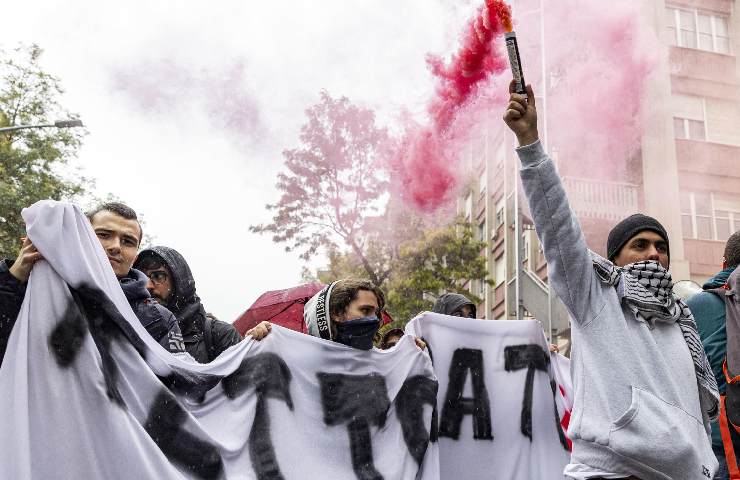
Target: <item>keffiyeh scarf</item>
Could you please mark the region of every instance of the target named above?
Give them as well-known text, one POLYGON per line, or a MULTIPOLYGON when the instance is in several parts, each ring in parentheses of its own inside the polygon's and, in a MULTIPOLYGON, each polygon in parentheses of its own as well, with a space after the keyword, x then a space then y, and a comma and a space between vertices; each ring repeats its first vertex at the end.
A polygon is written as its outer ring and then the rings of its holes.
POLYGON ((602 257, 593 254, 593 264, 597 275, 603 283, 614 286, 622 302, 635 313, 636 317, 652 326, 657 322, 678 323, 691 354, 698 384, 702 410, 710 420, 715 420, 719 412, 719 394, 717 384, 702 344, 693 315, 687 305, 673 294, 673 284, 671 274, 656 261, 646 261, 636 262, 619 268, 602 257))

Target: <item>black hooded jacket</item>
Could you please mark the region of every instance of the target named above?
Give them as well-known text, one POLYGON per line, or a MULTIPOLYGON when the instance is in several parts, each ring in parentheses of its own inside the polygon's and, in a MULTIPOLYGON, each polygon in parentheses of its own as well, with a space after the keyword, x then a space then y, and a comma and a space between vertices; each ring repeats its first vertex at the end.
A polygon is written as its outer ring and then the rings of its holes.
POLYGON ((471 307, 474 319, 476 316, 476 306, 468 298, 463 295, 455 293, 447 293, 439 296, 433 308, 433 312, 447 315, 451 315, 458 310, 467 305, 471 307))
POLYGON ((239 343, 242 339, 237 331, 231 324, 219 320, 206 312, 196 292, 195 282, 191 271, 183 256, 175 250, 168 247, 158 246, 141 251, 133 267, 139 267, 145 259, 155 256, 162 260, 172 274, 173 289, 167 301, 167 306, 176 316, 182 332, 186 350, 196 361, 207 364, 231 346, 239 343))
MULTIPOLYGON (((118 280, 121 287, 135 314, 150 335, 166 349, 174 353, 183 351, 181 332, 176 319, 172 313, 152 299, 146 287, 148 279, 142 272, 131 269, 128 275, 118 280)), ((10 272, 12 262, 8 259, 0 261, 0 365, 4 356, 9 338, 21 308, 25 295, 26 285, 17 280, 10 272)))

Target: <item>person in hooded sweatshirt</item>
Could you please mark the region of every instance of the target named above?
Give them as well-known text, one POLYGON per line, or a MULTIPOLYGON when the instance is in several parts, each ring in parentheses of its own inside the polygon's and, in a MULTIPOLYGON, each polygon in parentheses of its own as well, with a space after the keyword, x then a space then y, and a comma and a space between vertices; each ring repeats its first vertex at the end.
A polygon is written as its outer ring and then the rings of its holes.
POLYGON ((475 304, 463 295, 455 293, 445 293, 437 299, 431 312, 467 318, 476 318, 476 308, 475 304))
MULTIPOLYGON (((363 350, 369 350, 373 348, 373 340, 380 326, 381 313, 385 305, 385 296, 381 289, 377 287, 367 280, 347 278, 329 284, 310 299, 304 307, 304 320, 309 334, 318 337, 363 350)), ((423 350, 427 345, 419 338, 415 338, 416 345, 423 350)))
POLYGON ((658 220, 644 215, 633 215, 616 225, 609 234, 606 260, 588 249, 578 221, 570 208, 562 182, 552 161, 544 151, 538 137, 535 95, 530 85, 525 96, 515 93, 513 81, 504 120, 519 140, 517 151, 521 164, 520 175, 539 238, 543 245, 551 284, 571 314, 572 342, 571 365, 575 396, 567 435, 572 441, 572 456, 564 475, 570 479, 623 478, 678 480, 711 479, 719 467, 709 440, 709 422, 717 417, 719 401, 716 381, 701 343, 693 317, 685 303, 673 295, 668 235, 658 220))
POLYGON ((186 350, 198 362, 207 363, 212 361, 228 348, 240 342, 242 338, 233 325, 219 320, 207 313, 197 294, 194 279, 189 266, 182 255, 174 249, 163 246, 156 246, 141 251, 133 267, 142 271, 150 280, 147 288, 153 297, 175 314, 182 332, 186 350))
MULTIPOLYGON (((704 291, 690 297, 686 302, 695 317, 701 338, 721 394, 725 393, 726 383, 723 366, 727 351, 726 316, 726 308, 724 299, 714 293, 705 290, 722 289, 727 283, 730 276, 740 264, 740 230, 731 235, 727 241, 725 246, 722 270, 706 282, 703 286, 704 291)), ((712 445, 715 453, 720 463, 720 470, 714 479, 723 480, 728 478, 727 465, 719 425, 716 421, 712 423, 712 445)))
MULTIPOLYGON (((100 205, 86 214, 104 250, 123 291, 136 316, 150 335, 166 349, 174 353, 185 352, 181 332, 176 319, 172 313, 153 299, 147 289, 149 279, 141 272, 132 268, 142 238, 143 232, 135 211, 126 205, 118 202, 111 202, 100 205)), ((14 262, 7 260, 0 262, 0 364, 5 353, 11 332, 20 311, 29 277, 34 264, 42 258, 40 254, 29 240, 25 239, 19 255, 14 262)))

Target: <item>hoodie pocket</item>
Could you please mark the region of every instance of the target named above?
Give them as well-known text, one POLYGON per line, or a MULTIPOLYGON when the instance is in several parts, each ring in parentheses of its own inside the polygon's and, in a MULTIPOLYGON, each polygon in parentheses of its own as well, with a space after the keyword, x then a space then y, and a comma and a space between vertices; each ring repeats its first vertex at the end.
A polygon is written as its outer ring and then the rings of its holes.
POLYGON ((632 386, 631 406, 612 425, 609 435, 609 445, 612 450, 621 455, 669 476, 673 479, 691 479, 712 478, 717 468, 717 462, 702 423, 682 409, 664 401, 647 391, 632 386))

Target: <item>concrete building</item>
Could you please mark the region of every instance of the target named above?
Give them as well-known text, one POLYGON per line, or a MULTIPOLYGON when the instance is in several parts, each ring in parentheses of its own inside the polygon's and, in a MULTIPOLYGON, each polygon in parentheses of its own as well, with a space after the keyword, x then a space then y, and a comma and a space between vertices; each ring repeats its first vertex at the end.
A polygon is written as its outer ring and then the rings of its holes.
MULTIPOLYGON (((643 135, 640 151, 607 180, 583 168, 581 159, 558 154, 558 137, 548 134, 547 101, 547 90, 538 101, 541 134, 562 175, 573 208, 581 222, 590 248, 604 255, 607 233, 616 222, 638 210, 658 218, 670 232, 671 270, 676 280, 689 279, 700 284, 720 269, 725 239, 740 228, 740 66, 737 55, 740 51, 740 16, 736 0, 643 0, 643 12, 663 44, 661 64, 648 85, 650 117, 643 135)), ((517 191, 516 162, 513 153, 514 140, 496 117, 485 135, 471 139, 469 157, 474 174, 469 189, 459 199, 459 210, 475 225, 480 239, 490 242, 483 254, 487 259, 493 286, 471 279, 467 288, 483 299, 478 316, 493 319, 536 316, 555 339, 567 344, 568 325, 558 301, 548 301, 547 270, 539 245, 517 191)), ((540 65, 525 65, 525 73, 540 95, 544 91, 541 72, 547 72, 548 85, 552 81, 545 51, 540 65)), ((541 0, 513 1, 515 12, 543 17, 541 0)), ((547 11, 539 31, 542 39, 547 38, 547 11)))

